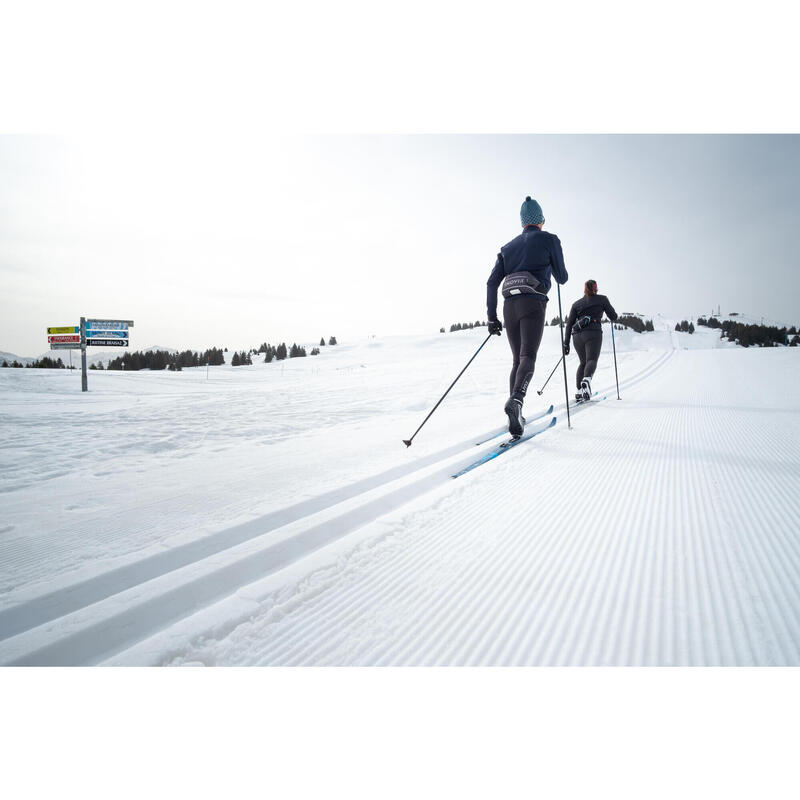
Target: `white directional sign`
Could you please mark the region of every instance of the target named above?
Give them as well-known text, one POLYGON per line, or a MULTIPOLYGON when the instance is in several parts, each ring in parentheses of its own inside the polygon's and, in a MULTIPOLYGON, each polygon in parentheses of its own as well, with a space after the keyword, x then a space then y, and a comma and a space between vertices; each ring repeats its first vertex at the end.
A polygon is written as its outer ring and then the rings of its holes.
POLYGON ((69 349, 81 349, 80 341, 76 343, 50 343, 50 350, 69 349))

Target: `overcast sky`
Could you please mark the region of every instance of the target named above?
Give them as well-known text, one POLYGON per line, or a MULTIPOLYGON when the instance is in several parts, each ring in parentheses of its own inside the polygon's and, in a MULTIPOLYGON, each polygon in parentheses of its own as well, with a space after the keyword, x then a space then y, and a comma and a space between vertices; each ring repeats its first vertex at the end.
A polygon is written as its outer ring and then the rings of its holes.
MULTIPOLYGON (((519 233, 519 206, 527 194, 541 202, 548 229, 561 238, 570 280, 562 292, 565 306, 581 295, 583 281, 593 277, 619 310, 684 316, 708 312, 716 306, 794 324, 800 323, 794 296, 800 177, 800 136, 548 136, 494 136, 298 137, 266 139, 79 139, 0 136, 0 350, 28 356, 46 352, 46 326, 77 324, 80 315, 133 319, 132 348, 156 345, 200 349, 214 345, 239 348, 283 340, 311 343, 334 334, 341 340, 362 335, 431 332, 452 322, 485 319, 485 283, 499 247, 519 233)), ((555 288, 549 310, 557 314, 555 288)))

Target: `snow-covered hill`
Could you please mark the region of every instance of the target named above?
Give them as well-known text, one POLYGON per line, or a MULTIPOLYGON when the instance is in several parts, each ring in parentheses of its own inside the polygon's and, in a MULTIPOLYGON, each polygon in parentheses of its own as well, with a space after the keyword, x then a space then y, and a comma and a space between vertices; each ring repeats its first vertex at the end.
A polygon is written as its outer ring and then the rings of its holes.
POLYGON ((617 401, 609 334, 594 385, 606 399, 577 411, 568 430, 560 370, 540 398, 535 392, 558 359, 558 328, 547 328, 526 410, 529 415, 555 405, 556 427, 455 481, 450 475, 488 448, 474 443, 503 427, 509 354, 505 340, 490 341, 408 450, 402 445, 487 334, 484 329, 421 337, 377 339, 325 348, 320 356, 269 364, 151 373, 90 373, 88 395, 69 372, 37 370, 0 370, 0 493, 0 663, 413 664, 800 664, 800 393, 799 348, 739 349, 703 327, 693 335, 673 331, 674 320, 657 319, 655 333, 616 332, 621 398, 617 401))
POLYGON ((32 363, 35 359, 32 358, 19 356, 15 354, 3 351, 0 351, 0 365, 3 361, 7 361, 10 364, 16 361, 23 364, 32 363))

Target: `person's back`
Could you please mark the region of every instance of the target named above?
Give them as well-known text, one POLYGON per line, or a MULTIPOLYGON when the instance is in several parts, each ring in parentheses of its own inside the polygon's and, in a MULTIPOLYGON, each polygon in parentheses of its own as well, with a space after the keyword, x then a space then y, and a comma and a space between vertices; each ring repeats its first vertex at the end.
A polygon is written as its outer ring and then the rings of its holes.
POLYGON ((523 227, 523 232, 502 247, 487 283, 487 315, 490 333, 501 333, 503 326, 497 319, 497 290, 503 282, 504 320, 513 360, 509 382, 510 396, 504 409, 509 419, 509 430, 513 436, 520 436, 524 428, 522 406, 532 376, 545 322, 547 295, 551 285, 551 276, 562 285, 568 278, 560 242, 556 235, 541 230, 545 218, 538 203, 527 196, 520 211, 520 220, 523 227))
POLYGON ((583 325, 583 329, 602 330, 601 321, 604 313, 608 315, 610 319, 616 319, 616 314, 606 295, 596 294, 582 297, 573 304, 567 322, 567 326, 570 331, 576 321, 588 317, 591 321, 583 325))
POLYGON ((592 397, 591 381, 596 369, 602 346, 603 335, 602 330, 602 318, 604 313, 614 322, 619 317, 606 296, 597 294, 597 283, 593 279, 585 282, 584 295, 572 305, 566 324, 564 344, 564 352, 567 356, 570 351, 570 337, 572 337, 579 360, 579 364, 576 375, 576 398, 579 402, 588 400, 592 397))

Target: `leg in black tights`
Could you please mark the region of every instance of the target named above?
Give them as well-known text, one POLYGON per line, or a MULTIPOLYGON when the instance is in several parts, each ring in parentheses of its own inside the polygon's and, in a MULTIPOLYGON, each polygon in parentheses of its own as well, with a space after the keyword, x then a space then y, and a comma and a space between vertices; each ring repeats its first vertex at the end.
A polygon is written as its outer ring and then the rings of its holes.
POLYGON ((584 377, 591 378, 595 373, 602 346, 602 330, 587 330, 573 336, 575 351, 579 358, 579 366, 576 375, 576 388, 581 389, 581 382, 584 377))
POLYGON ((542 339, 546 308, 546 303, 529 294, 506 299, 504 305, 504 320, 513 360, 509 384, 510 396, 523 400, 534 372, 537 353, 542 339))

